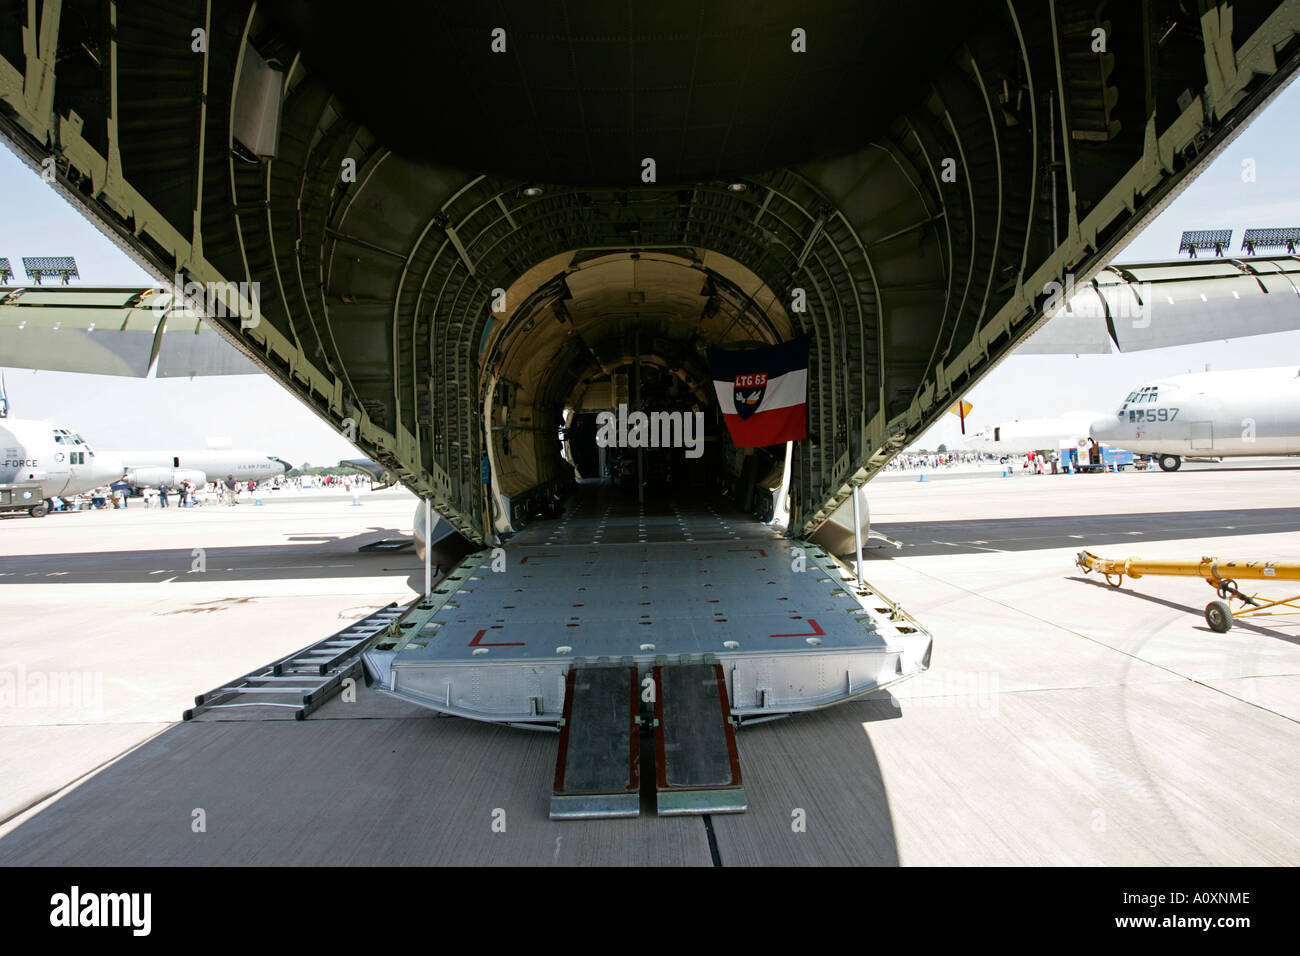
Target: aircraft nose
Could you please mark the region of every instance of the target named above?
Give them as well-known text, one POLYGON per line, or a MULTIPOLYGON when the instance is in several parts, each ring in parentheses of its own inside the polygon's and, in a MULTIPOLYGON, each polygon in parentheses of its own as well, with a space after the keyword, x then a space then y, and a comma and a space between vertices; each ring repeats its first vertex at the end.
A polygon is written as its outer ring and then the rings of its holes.
POLYGON ((121 478, 125 470, 124 466, 120 460, 109 456, 97 455, 94 460, 94 465, 92 471, 95 480, 101 483, 106 484, 121 478))
POLYGON ((1115 419, 1109 418, 1102 418, 1094 421, 1091 425, 1089 431, 1091 437, 1099 441, 1110 439, 1117 433, 1117 423, 1115 419))
POLYGON ((286 475, 293 469, 293 465, 281 458, 277 457, 273 459, 278 462, 282 466, 283 470, 282 473, 286 475))

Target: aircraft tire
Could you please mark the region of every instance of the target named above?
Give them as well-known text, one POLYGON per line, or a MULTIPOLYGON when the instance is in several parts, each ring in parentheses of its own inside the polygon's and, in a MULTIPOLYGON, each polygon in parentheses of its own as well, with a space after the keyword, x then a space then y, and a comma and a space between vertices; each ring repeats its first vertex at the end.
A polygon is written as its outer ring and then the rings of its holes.
POLYGON ((1207 623, 1214 632, 1221 633, 1227 633, 1233 625, 1233 617, 1230 605, 1223 601, 1212 601, 1206 606, 1205 615, 1207 623))
POLYGON ((48 504, 43 501, 38 504, 31 507, 28 510, 29 515, 36 518, 44 517, 48 513, 49 509, 48 504))
POLYGON ((1158 463, 1161 470, 1167 472, 1177 471, 1181 465, 1181 457, 1174 455, 1163 455, 1159 457, 1158 463))

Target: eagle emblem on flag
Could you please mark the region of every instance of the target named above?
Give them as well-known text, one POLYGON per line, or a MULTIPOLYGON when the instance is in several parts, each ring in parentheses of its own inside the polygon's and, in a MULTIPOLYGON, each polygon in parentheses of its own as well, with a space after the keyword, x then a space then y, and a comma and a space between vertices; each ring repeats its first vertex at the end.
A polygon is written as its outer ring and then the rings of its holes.
POLYGON ((733 444, 738 448, 764 447, 805 438, 807 434, 807 389, 809 340, 805 334, 791 340, 766 346, 733 348, 713 347, 707 350, 717 403, 733 444))
POLYGON ((734 400, 737 414, 743 419, 747 419, 756 412, 761 405, 766 388, 767 380, 767 374, 761 373, 735 375, 734 386, 734 400))

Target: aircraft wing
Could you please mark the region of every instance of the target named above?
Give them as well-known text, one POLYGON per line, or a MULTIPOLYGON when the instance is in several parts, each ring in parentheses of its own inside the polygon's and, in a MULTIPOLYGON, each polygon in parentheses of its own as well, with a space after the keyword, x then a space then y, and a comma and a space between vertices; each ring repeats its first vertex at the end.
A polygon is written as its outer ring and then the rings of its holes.
POLYGON ((184 377, 263 374, 262 370, 199 317, 191 316, 182 318, 174 314, 166 320, 155 373, 157 377, 184 377))
MULTIPOLYGON (((1059 290, 1065 304, 1019 348, 1017 354, 1092 354, 1135 351, 1300 329, 1300 260, 1291 256, 1255 256, 1109 265, 1087 283, 1059 290)), ((172 294, 163 290, 130 288, 88 289, 32 287, 0 289, 0 366, 145 377, 153 367, 157 377, 259 374, 259 368, 193 312, 172 308, 172 294)))
POLYGON ((1017 354, 1048 354, 1129 352, 1300 329, 1300 262, 1291 256, 1255 257, 1235 259, 1223 258, 1107 266, 1091 282, 1074 288, 1060 309, 1018 349, 1017 354))
POLYGON ((0 366, 147 378, 152 367, 157 377, 259 374, 258 367, 192 312, 173 308, 171 293, 137 288, 81 289, 37 287, 23 288, 0 287, 0 366))
POLYGON ((1103 315, 1072 308, 1056 313, 1024 342, 1014 353, 1018 355, 1037 354, 1109 354, 1116 350, 1103 315))

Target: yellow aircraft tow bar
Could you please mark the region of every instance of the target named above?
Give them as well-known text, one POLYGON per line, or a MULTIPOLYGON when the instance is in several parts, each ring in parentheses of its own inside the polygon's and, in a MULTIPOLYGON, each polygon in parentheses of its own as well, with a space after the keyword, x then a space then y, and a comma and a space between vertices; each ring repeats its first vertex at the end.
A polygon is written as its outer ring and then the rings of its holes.
POLYGON ((1111 587, 1119 587, 1125 575, 1135 579, 1148 575, 1186 576, 1203 578, 1214 588, 1220 599, 1209 603, 1205 610, 1205 619, 1212 630, 1221 633, 1229 632, 1235 618, 1250 616, 1276 616, 1300 614, 1300 595, 1272 601, 1262 600, 1256 595, 1247 595, 1237 588, 1237 579, 1300 580, 1300 564, 1256 561, 1226 561, 1211 557, 1203 557, 1197 561, 1150 560, 1137 558, 1118 560, 1103 558, 1085 550, 1078 553, 1075 563, 1086 572, 1100 572, 1111 587), (1234 611, 1232 605, 1233 600, 1241 601, 1241 607, 1234 611), (1274 610, 1286 606, 1288 611, 1274 610))

